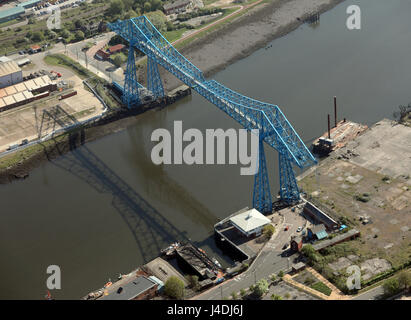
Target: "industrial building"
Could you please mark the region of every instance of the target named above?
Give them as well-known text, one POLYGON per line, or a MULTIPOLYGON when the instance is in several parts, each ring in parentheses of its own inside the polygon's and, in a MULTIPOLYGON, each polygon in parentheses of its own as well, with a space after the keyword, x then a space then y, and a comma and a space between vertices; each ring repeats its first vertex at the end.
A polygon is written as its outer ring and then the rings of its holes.
POLYGON ((263 227, 271 222, 271 221, 257 210, 256 209, 252 209, 236 215, 230 219, 231 224, 246 237, 257 236, 261 235, 263 227))
POLYGON ((185 12, 190 5, 191 5, 191 1, 189 0, 174 0, 176 1, 171 1, 166 3, 163 5, 163 9, 165 14, 168 15, 176 13, 181 13, 185 12))
POLYGON ((0 11, 0 23, 2 23, 15 19, 19 17, 26 12, 24 8, 20 6, 17 6, 12 8, 0 11))
POLYGON ((35 100, 48 96, 51 92, 56 90, 57 86, 55 82, 51 80, 48 76, 44 76, 33 79, 0 89, 0 112, 29 103, 35 100))
POLYGON ((154 297, 157 291, 159 284, 157 279, 154 280, 153 277, 138 276, 137 278, 134 278, 120 287, 116 291, 109 293, 105 294, 99 299, 104 300, 139 300, 150 299, 154 297))
POLYGON ((22 71, 20 67, 18 66, 16 62, 12 61, 8 61, 4 62, 0 62, 0 88, 3 88, 20 82, 23 81, 22 71))
POLYGON ((17 5, 20 7, 21 7, 25 9, 31 8, 44 1, 42 0, 28 0, 30 1, 23 2, 17 5))

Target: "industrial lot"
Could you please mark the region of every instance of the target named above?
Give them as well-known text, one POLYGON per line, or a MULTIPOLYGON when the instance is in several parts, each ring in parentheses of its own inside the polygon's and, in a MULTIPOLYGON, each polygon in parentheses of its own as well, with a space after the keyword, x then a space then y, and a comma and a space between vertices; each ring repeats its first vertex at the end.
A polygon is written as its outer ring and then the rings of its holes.
MULTIPOLYGON (((344 118, 344 106, 334 97, 333 113, 328 115, 328 130, 308 143, 302 140, 282 107, 248 97, 211 78, 180 53, 193 41, 193 48, 197 51, 198 40, 244 14, 257 12, 260 1, 161 1, 155 10, 154 3, 117 12, 117 6, 95 1, 7 1, 0 8, 0 28, 7 34, 3 36, 13 48, 0 57, 0 161, 2 173, 8 182, 29 177, 32 158, 43 159, 83 180, 90 187, 106 203, 105 194, 113 195, 106 204, 117 208, 136 240, 146 237, 156 240, 146 246, 152 251, 169 241, 161 250, 144 257, 144 262, 114 279, 107 277, 107 283, 77 294, 83 300, 331 300, 410 299, 411 229, 411 106, 401 106, 394 119, 383 119, 370 126, 344 118), (86 143, 110 133, 121 131, 131 135, 133 121, 142 125, 145 118, 166 108, 175 111, 175 102, 194 92, 247 130, 260 129, 264 134, 259 137, 258 171, 253 179, 252 204, 205 220, 210 228, 207 240, 195 242, 164 218, 139 192, 147 196, 151 183, 138 192, 121 179, 130 173, 115 173, 87 148, 86 143), (65 35, 60 31, 45 32, 38 23, 51 13, 47 10, 52 4, 64 9, 65 35), (269 179, 272 157, 265 156, 264 146, 273 148, 278 159, 278 192, 271 192, 269 179), (30 25, 42 34, 36 42, 18 32, 30 25), (349 283, 351 266, 359 266, 360 287, 352 287, 349 283), (155 223, 155 228, 142 232, 141 226, 155 223), (12 32, 26 40, 12 42, 12 32), (84 15, 76 23, 70 12, 84 15), (65 165, 72 153, 75 160, 69 165, 65 165), (146 15, 130 16, 132 10, 146 15), (167 237, 158 237, 163 230, 167 237), (123 121, 124 127, 114 125, 123 121)), ((308 24, 314 31, 327 4, 331 8, 340 1, 307 1, 310 9, 289 21, 308 24)), ((169 187, 172 174, 164 170, 159 174, 162 186, 169 187)), ((186 196, 176 182, 170 198, 186 196)), ((192 211, 201 210, 200 202, 193 201, 192 211)), ((142 139, 150 136, 143 130, 137 134, 142 139)), ((48 290, 47 299, 53 299, 53 293, 48 290)), ((121 154, 126 158, 130 155, 122 149, 121 154)), ((116 238, 106 231, 105 237, 116 238)), ((141 167, 151 169, 152 163, 141 167)), ((165 196, 159 191, 158 200, 165 196)), ((132 142, 144 144, 143 139, 132 142)))

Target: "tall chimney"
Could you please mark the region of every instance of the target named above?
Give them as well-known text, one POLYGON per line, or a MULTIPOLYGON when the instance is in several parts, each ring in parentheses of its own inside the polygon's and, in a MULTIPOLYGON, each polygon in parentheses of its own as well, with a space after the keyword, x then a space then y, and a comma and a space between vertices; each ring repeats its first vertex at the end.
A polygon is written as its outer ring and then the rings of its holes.
POLYGON ((330 114, 328 114, 328 139, 330 139, 330 114))
POLYGON ((336 96, 334 96, 334 111, 335 123, 335 127, 337 127, 337 103, 336 96))

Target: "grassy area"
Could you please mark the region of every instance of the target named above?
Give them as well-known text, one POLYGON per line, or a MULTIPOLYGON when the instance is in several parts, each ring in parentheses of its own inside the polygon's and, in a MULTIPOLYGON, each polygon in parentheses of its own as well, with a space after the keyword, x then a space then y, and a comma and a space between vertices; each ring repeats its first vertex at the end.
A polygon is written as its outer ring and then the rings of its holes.
MULTIPOLYGON (((68 57, 63 54, 50 54, 52 55, 47 55, 44 59, 45 62, 50 65, 66 67, 72 70, 82 79, 90 78, 95 76, 96 75, 82 66, 77 62, 68 57)), ((104 81, 103 79, 100 80, 104 81)))
POLYGON ((318 281, 310 286, 311 288, 316 290, 328 296, 330 296, 330 295, 332 291, 330 288, 320 281, 318 281))
POLYGON ((23 21, 21 20, 20 20, 17 18, 12 20, 11 20, 1 23, 0 24, 0 28, 2 28, 18 23, 23 21))
MULTIPOLYGON (((182 48, 197 39, 203 37, 212 32, 221 28, 235 19, 247 12, 247 10, 244 10, 240 12, 227 19, 226 20, 216 24, 208 29, 201 32, 200 32, 194 36, 182 41, 174 46, 178 49, 182 48)), ((229 8, 231 9, 226 9, 223 15, 220 19, 221 19, 234 12, 239 9, 237 8, 229 8)), ((205 26, 215 21, 210 22, 210 23, 200 26, 199 29, 203 28, 205 26)))
POLYGON ((17 151, 0 158, 0 170, 2 170, 12 166, 29 159, 38 154, 42 152, 46 148, 51 146, 58 142, 62 141, 67 138, 68 133, 64 133, 51 140, 46 141, 40 144, 36 144, 32 146, 26 147, 25 149, 17 151))
POLYGON ((177 40, 182 37, 183 33, 189 30, 186 28, 182 28, 180 29, 175 30, 171 31, 168 31, 163 34, 164 37, 171 43, 176 40, 177 40))

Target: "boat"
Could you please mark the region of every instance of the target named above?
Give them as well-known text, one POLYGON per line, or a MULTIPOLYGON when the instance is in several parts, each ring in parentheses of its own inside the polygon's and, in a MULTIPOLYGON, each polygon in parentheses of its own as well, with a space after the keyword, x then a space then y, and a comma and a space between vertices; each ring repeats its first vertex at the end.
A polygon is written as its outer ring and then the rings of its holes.
POLYGON ((180 242, 176 242, 174 243, 173 243, 169 246, 166 248, 161 250, 161 254, 167 256, 165 257, 170 258, 174 256, 175 254, 175 250, 182 245, 181 244, 180 242))
POLYGON ((214 256, 212 259, 212 260, 215 265, 221 269, 222 267, 222 266, 219 262, 214 256))

